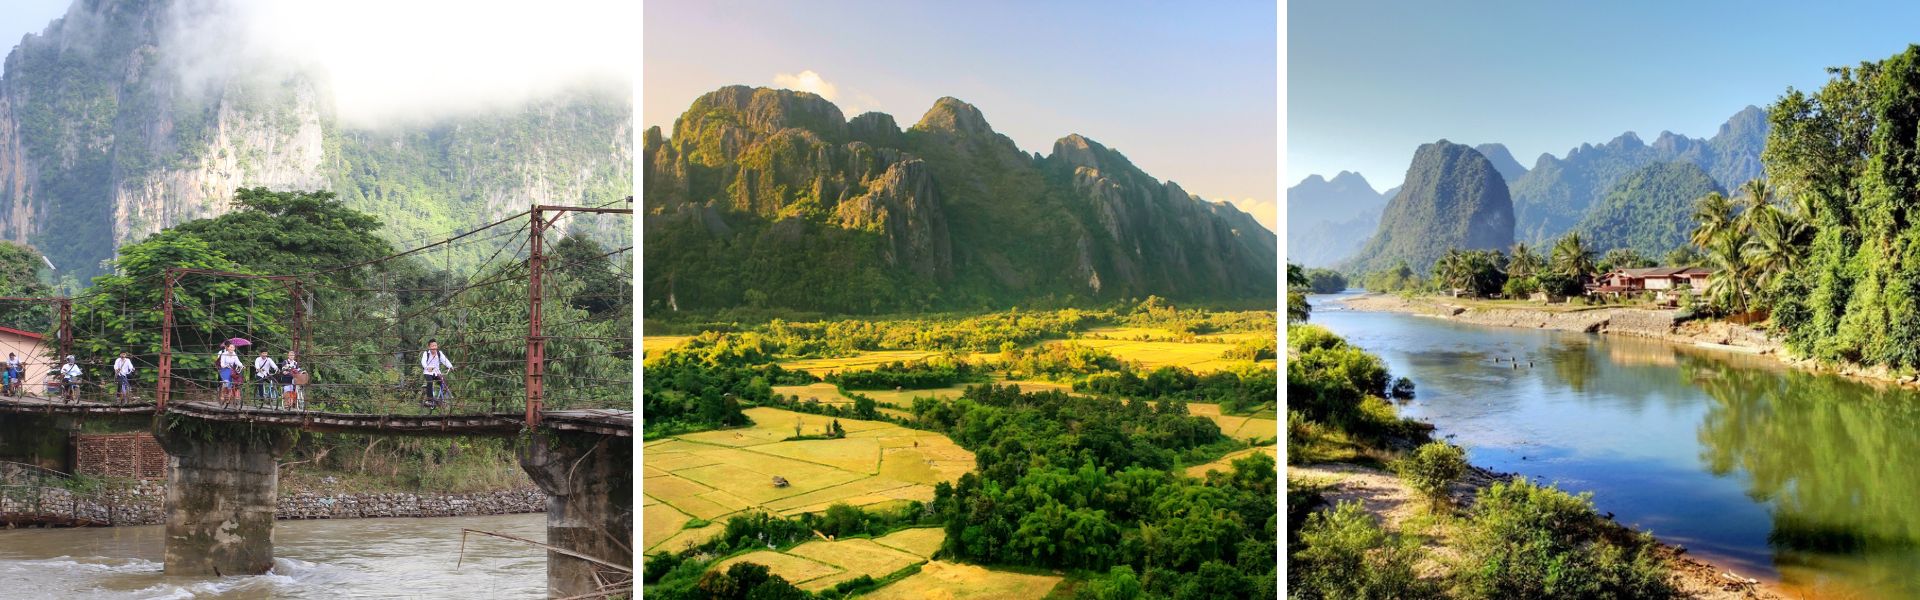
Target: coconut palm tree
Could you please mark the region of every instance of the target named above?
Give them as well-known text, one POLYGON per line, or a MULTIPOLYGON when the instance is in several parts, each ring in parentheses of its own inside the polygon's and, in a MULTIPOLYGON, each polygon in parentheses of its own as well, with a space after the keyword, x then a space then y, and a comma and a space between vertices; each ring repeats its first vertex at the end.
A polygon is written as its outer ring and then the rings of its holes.
POLYGON ((1697 201, 1693 216, 1696 226, 1690 238, 1691 243, 1702 248, 1709 247, 1720 234, 1735 227, 1734 208, 1732 202, 1719 192, 1712 192, 1697 201))
POLYGON ((1432 273, 1436 282, 1451 290, 1470 287, 1471 272, 1465 256, 1459 249, 1449 248, 1435 263, 1432 273))
POLYGON ((1746 265, 1753 274, 1759 287, 1764 289, 1781 276, 1801 266, 1805 243, 1811 228, 1799 217, 1772 205, 1766 205, 1754 211, 1752 234, 1745 242, 1742 251, 1746 265))
POLYGON ((1737 231, 1729 231, 1714 239, 1707 249, 1707 257, 1715 270, 1708 283, 1707 293, 1717 305, 1736 313, 1745 313, 1748 307, 1747 298, 1752 288, 1751 271, 1742 253, 1749 237, 1737 231))
POLYGON ((1583 241, 1576 231, 1563 237, 1554 244, 1551 253, 1551 265, 1556 272, 1578 279, 1583 279, 1596 270, 1592 251, 1586 248, 1583 241))
POLYGON ((1507 270, 1509 276, 1522 278, 1532 276, 1542 268, 1543 260, 1533 249, 1523 242, 1517 242, 1511 247, 1507 270))

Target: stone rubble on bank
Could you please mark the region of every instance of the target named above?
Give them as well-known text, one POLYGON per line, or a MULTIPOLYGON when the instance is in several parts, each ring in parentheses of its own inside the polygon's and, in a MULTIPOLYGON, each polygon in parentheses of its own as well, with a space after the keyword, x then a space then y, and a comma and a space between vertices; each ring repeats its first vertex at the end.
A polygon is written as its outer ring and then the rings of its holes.
MULTIPOLYGON (((301 491, 283 492, 277 501, 276 520, 405 517, 484 516, 545 512, 547 496, 534 486, 516 489, 457 494, 392 492, 358 493, 301 491)), ((78 496, 66 489, 53 487, 41 488, 35 502, 41 510, 114 526, 151 525, 164 523, 165 482, 161 480, 138 480, 132 485, 78 496)))

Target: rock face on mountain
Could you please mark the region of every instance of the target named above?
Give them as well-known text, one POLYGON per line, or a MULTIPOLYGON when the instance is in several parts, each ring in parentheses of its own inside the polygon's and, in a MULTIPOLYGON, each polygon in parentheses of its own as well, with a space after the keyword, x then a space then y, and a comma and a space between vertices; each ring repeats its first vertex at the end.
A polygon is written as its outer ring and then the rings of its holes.
POLYGON ((1587 247, 1598 253, 1617 248, 1631 248, 1646 257, 1657 257, 1688 242, 1694 222, 1691 213, 1698 199, 1712 192, 1726 193, 1703 168, 1691 162, 1676 161, 1650 165, 1634 171, 1613 186, 1604 197, 1595 203, 1572 230, 1581 233, 1587 247))
POLYGON ((1507 249, 1514 240, 1514 213, 1507 186, 1491 162, 1472 148, 1442 140, 1421 146, 1415 154, 1402 187, 1383 212, 1377 232, 1347 266, 1349 271, 1364 272, 1392 266, 1403 260, 1417 273, 1425 273, 1447 249, 1507 249))
POLYGON ((1601 197, 1624 176, 1650 164, 1677 161, 1690 162, 1703 168, 1722 188, 1732 188, 1761 175, 1759 156, 1768 130, 1765 112, 1751 105, 1733 116, 1712 139, 1699 140, 1663 131, 1651 146, 1630 131, 1603 145, 1585 144, 1570 151, 1563 160, 1542 153, 1533 169, 1510 182, 1516 213, 1518 238, 1537 243, 1549 242, 1574 226, 1595 200, 1601 197))
POLYGON ((1388 198, 1376 192, 1361 174, 1343 171, 1330 180, 1314 174, 1287 190, 1286 196, 1289 232, 1286 257, 1288 262, 1314 267, 1330 266, 1352 255, 1375 229, 1388 198))
POLYGON ((1224 203, 1209 202, 1147 175, 1118 153, 1078 134, 1057 140, 1049 156, 1030 155, 993 130, 979 108, 943 97, 911 128, 902 132, 890 115, 869 112, 847 121, 833 104, 810 93, 733 85, 704 95, 676 120, 671 139, 654 127, 644 134, 646 292, 661 309, 717 308, 744 305, 840 312, 976 307, 1156 295, 1193 299, 1239 299, 1272 296, 1276 271, 1276 237, 1247 215, 1224 203))
POLYGON ((72 284, 84 283, 120 245, 182 221, 224 213, 238 187, 336 191, 350 206, 383 218, 385 236, 408 243, 485 223, 533 204, 603 203, 631 194, 631 96, 627 85, 585 89, 499 114, 377 130, 343 127, 331 112, 331 94, 321 77, 286 69, 206 76, 186 74, 175 26, 187 21, 206 29, 227 21, 200 18, 205 4, 158 1, 103 0, 76 3, 41 34, 29 34, 8 54, 0 84, 0 236, 36 246, 72 284))

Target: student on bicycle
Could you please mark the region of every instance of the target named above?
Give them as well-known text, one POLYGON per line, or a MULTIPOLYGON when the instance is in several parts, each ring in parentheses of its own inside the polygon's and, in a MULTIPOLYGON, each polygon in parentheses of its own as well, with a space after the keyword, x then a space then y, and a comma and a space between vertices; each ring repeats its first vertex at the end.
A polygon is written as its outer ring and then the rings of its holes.
POLYGON ((135 369, 128 353, 123 350, 114 363, 113 368, 118 384, 118 391, 121 402, 127 402, 132 389, 130 378, 135 369))
POLYGON ((231 399, 235 405, 240 403, 240 393, 237 379, 243 366, 237 355, 236 346, 231 342, 226 342, 216 356, 216 364, 221 385, 219 395, 220 405, 225 406, 231 399))
POLYGON ((440 405, 442 399, 446 394, 444 374, 452 370, 453 366, 448 358, 440 351, 436 340, 430 340, 426 351, 422 353, 420 361, 427 384, 427 397, 423 402, 423 406, 436 407, 440 405))
POLYGON ((82 373, 76 362, 75 355, 68 355, 60 370, 64 380, 64 393, 69 401, 75 400, 80 386, 82 373))
POLYGON ((264 403, 275 397, 273 390, 273 382, 280 369, 279 365, 268 354, 263 348, 253 362, 254 375, 257 381, 257 389, 256 393, 258 400, 264 403))

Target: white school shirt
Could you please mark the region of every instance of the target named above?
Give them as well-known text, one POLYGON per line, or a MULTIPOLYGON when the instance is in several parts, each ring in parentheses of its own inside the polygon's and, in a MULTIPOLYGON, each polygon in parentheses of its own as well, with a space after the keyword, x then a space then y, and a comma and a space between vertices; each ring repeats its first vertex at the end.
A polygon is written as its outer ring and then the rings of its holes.
POLYGON ((423 373, 427 375, 439 375, 443 374, 443 369, 448 370, 454 367, 443 351, 434 351, 430 350, 422 353, 420 361, 423 369, 423 373))
POLYGON ((124 376, 131 375, 134 370, 133 364, 129 358, 121 357, 116 359, 114 366, 114 371, 116 375, 124 376))
POLYGON ((81 375, 81 370, 75 363, 66 363, 60 371, 70 379, 78 379, 81 375))
POLYGON ((217 366, 223 368, 239 369, 242 365, 236 353, 223 350, 217 354, 217 366))
POLYGON ((253 363, 253 367, 257 376, 264 377, 277 372, 278 366, 270 356, 265 357, 256 357, 253 363))

